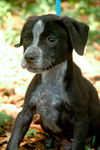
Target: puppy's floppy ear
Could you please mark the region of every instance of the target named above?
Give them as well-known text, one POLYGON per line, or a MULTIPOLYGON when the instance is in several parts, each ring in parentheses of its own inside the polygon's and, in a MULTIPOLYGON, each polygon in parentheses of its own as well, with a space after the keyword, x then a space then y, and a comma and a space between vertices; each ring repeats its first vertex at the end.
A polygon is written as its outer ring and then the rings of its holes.
POLYGON ((72 45, 75 50, 79 55, 83 55, 85 46, 88 38, 88 33, 89 29, 88 25, 85 24, 77 21, 66 16, 62 17, 61 16, 63 24, 65 25, 69 33, 70 38, 72 45))
MULTIPOLYGON (((22 34, 21 32, 20 41, 19 43, 14 45, 14 47, 18 48, 18 47, 22 46, 22 34)), ((23 30, 22 31, 23 33, 23 30)))
POLYGON ((20 38, 20 42, 19 43, 14 45, 14 47, 18 48, 18 47, 22 46, 22 34, 23 30, 22 30, 20 38))
POLYGON ((19 44, 15 44, 14 47, 16 47, 16 48, 21 46, 21 43, 17 43, 19 44))
POLYGON ((15 47, 19 47, 22 46, 22 35, 24 30, 26 26, 27 25, 34 21, 38 16, 30 16, 27 20, 23 27, 21 34, 20 41, 19 43, 14 45, 15 47))

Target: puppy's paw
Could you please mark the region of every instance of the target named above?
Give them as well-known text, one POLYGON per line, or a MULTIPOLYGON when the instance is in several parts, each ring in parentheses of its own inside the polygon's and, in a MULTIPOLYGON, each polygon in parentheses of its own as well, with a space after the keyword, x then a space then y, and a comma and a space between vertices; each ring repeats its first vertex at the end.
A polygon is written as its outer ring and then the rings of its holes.
POLYGON ((62 141, 62 144, 64 148, 64 150, 72 150, 72 143, 68 141, 65 139, 62 141))
POLYGON ((72 144, 69 143, 67 144, 62 145, 64 146, 64 150, 72 150, 72 144))

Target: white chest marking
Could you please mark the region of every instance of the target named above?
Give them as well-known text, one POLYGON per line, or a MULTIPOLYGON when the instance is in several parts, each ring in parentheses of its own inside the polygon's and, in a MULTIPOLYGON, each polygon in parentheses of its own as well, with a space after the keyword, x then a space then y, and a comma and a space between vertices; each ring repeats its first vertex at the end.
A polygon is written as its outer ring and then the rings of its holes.
POLYGON ((44 83, 48 83, 46 82, 50 81, 53 82, 51 81, 55 82, 53 81, 57 82, 56 81, 61 83, 61 81, 62 83, 67 69, 67 61, 64 62, 56 66, 49 70, 42 73, 42 82, 44 83))

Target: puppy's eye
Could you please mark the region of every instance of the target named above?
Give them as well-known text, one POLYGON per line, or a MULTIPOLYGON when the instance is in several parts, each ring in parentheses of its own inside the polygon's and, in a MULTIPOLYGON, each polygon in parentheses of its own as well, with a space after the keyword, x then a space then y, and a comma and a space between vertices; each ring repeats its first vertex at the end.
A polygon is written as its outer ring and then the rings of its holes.
POLYGON ((23 37, 24 41, 29 41, 31 39, 27 36, 25 36, 23 37))
POLYGON ((56 37, 52 36, 48 36, 47 38, 48 42, 53 43, 56 41, 56 37))

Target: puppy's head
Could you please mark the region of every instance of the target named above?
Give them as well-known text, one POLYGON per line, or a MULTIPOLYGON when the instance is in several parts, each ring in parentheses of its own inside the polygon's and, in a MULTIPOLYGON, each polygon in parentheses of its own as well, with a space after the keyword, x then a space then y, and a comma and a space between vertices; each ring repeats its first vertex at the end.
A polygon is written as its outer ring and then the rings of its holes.
POLYGON ((71 57, 73 48, 75 49, 75 50, 79 55, 83 55, 85 45, 87 40, 88 34, 88 30, 89 30, 88 26, 82 23, 76 21, 68 17, 61 17, 54 15, 53 15, 49 14, 51 15, 36 16, 30 17, 25 24, 22 31, 21 36, 20 43, 16 45, 18 47, 22 45, 23 45, 24 49, 24 53, 22 61, 22 67, 27 69, 32 72, 41 72, 47 70, 60 63, 66 60, 67 60, 71 57))

